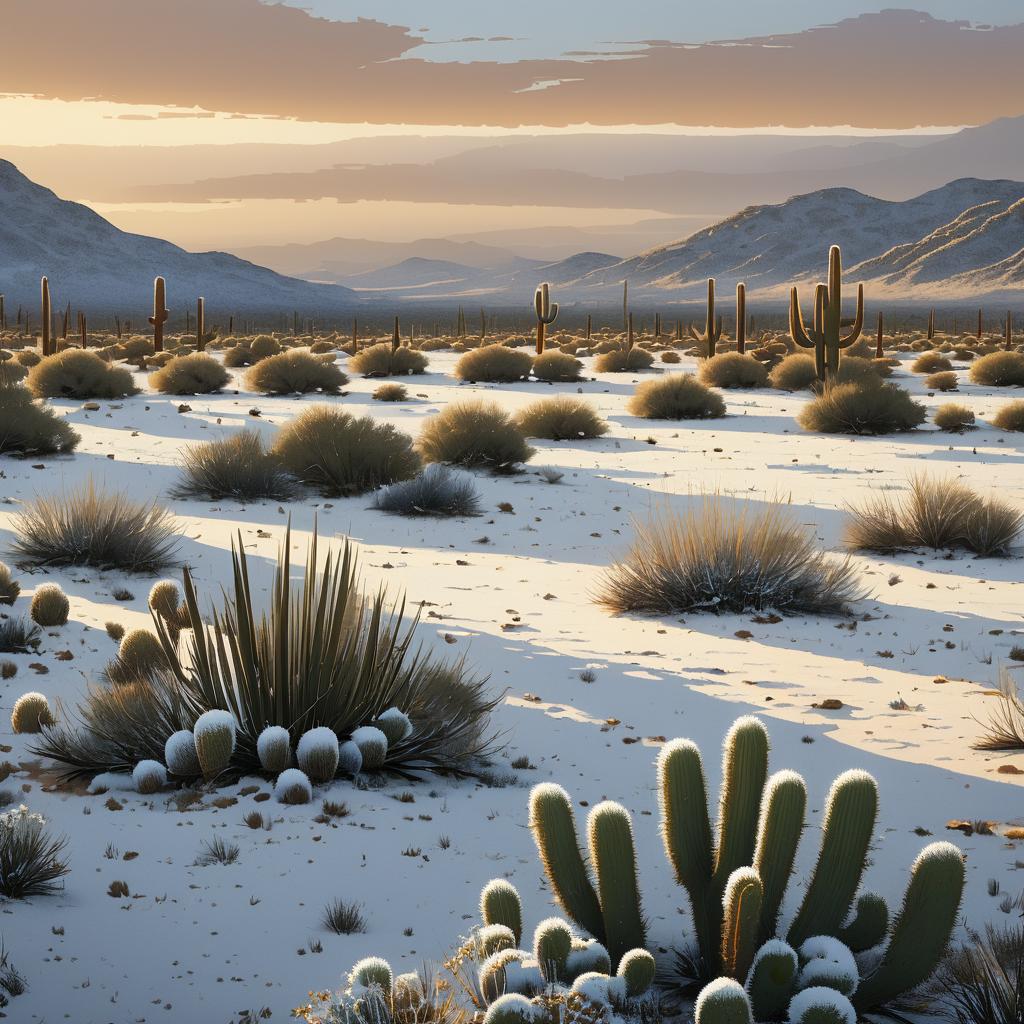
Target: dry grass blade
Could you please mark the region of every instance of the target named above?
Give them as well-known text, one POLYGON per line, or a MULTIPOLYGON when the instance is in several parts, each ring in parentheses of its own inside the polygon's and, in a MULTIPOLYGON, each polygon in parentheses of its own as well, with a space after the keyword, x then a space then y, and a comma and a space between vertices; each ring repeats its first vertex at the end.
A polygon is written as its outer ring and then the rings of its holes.
POLYGON ((1024 706, 1017 686, 1011 675, 1010 670, 1004 667, 1000 671, 999 688, 1002 692, 995 709, 991 712, 987 721, 983 723, 984 732, 980 739, 973 744, 974 749, 992 751, 1007 751, 1024 750, 1024 706))

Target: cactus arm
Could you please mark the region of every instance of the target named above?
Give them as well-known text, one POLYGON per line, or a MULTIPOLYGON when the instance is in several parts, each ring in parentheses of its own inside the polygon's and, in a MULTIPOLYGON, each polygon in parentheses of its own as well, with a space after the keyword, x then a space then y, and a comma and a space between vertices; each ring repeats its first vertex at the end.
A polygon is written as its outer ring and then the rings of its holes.
POLYGON ((789 331, 791 339, 794 343, 804 348, 815 348, 815 343, 809 335, 801 312, 797 286, 792 286, 790 293, 789 331))
POLYGON ((803 779, 794 771, 782 771, 773 775, 766 784, 762 800, 753 865, 762 881, 764 891, 759 940, 763 943, 775 936, 780 909, 792 870, 804 823, 806 806, 806 786, 803 779))
POLYGON ((799 967, 797 953, 782 940, 774 939, 764 944, 756 954, 745 985, 752 1007, 755 1021, 772 1021, 782 1019, 792 996, 799 967))
POLYGON ((879 944, 885 938, 889 922, 887 905, 882 897, 873 893, 864 893, 857 899, 853 919, 839 931, 838 938, 854 953, 862 952, 879 944))
POLYGON ((758 935, 762 910, 763 886, 756 872, 751 867, 742 867, 735 870, 728 879, 723 898, 723 916, 721 962, 723 974, 741 981, 746 979, 758 947, 758 935))
POLYGON ((858 295, 854 322, 849 333, 845 337, 841 338, 840 347, 844 348, 848 347, 858 340, 862 333, 864 324, 864 294, 863 283, 858 286, 858 295))

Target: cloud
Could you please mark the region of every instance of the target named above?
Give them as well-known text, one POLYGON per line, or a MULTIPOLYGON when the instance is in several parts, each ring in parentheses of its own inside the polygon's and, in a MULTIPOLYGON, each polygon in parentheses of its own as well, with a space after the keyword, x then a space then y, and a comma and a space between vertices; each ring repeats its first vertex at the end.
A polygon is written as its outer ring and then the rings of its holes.
MULTIPOLYGON (((424 39, 407 28, 366 20, 342 22, 318 18, 300 9, 246 0, 93 0, 48 0, 48 16, 75 45, 64 49, 60 61, 40 61, 31 47, 11 47, 0 66, 0 90, 67 99, 98 98, 333 122, 490 125, 645 124, 669 123, 734 127, 840 125, 897 128, 926 124, 976 123, 1021 112, 1022 101, 1006 80, 1024 48, 1024 24, 987 31, 909 11, 884 11, 801 32, 711 43, 647 42, 614 59, 436 62, 417 56, 424 39), (103 53, 117 54, 117 60, 96 59, 103 53), (558 88, 536 88, 557 81, 558 88)), ((8 38, 30 38, 38 31, 39 0, 6 0, 4 29, 8 38)))

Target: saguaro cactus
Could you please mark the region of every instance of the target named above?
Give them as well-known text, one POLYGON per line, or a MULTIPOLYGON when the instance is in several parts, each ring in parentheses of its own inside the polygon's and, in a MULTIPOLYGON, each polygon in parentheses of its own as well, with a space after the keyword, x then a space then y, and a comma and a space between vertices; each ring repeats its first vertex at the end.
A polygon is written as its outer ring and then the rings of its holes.
POLYGON ((935 336, 935 311, 933 307, 929 313, 927 328, 927 336, 928 340, 933 340, 935 336))
POLYGON ((859 338, 863 328, 864 310, 863 284, 858 286, 856 312, 850 332, 843 336, 841 251, 838 246, 832 246, 829 255, 828 285, 816 285, 813 327, 807 329, 801 312, 797 286, 791 289, 789 322, 790 336, 794 343, 804 348, 814 348, 818 378, 823 382, 834 379, 838 373, 841 350, 849 347, 859 338))
POLYGON ((884 315, 882 310, 879 310, 877 317, 876 343, 875 358, 880 359, 884 357, 883 343, 884 337, 884 315))
POLYGON ((551 302, 549 284, 545 282, 538 287, 535 294, 535 308, 537 320, 537 333, 536 352, 538 356, 544 353, 546 327, 554 323, 557 317, 559 308, 557 303, 551 302))
POLYGON ((392 341, 392 352, 396 351, 401 346, 400 325, 400 320, 397 314, 394 318, 392 341))
POLYGON ((148 319, 154 330, 154 352, 163 352, 163 337, 164 325, 169 317, 169 311, 166 307, 165 279, 161 276, 157 276, 154 281, 153 306, 153 313, 148 319))
POLYGON ((1012 350, 1013 344, 1013 316, 1012 311, 1008 311, 1006 316, 1005 333, 1004 339, 1005 341, 1005 347, 1007 351, 1012 350))
POLYGON ((978 341, 982 340, 983 332, 983 310, 979 308, 977 316, 977 327, 976 336, 978 341))
POLYGON ((54 349, 51 334, 51 305, 49 285, 47 277, 43 276, 41 282, 41 349, 43 357, 51 355, 54 349))
POLYGON ((714 278, 709 278, 707 285, 707 302, 705 328, 702 333, 698 333, 693 325, 689 325, 689 331, 692 338, 699 343, 705 345, 707 357, 711 359, 715 354, 716 346, 721 337, 722 329, 722 316, 716 316, 715 309, 715 282, 714 278))
POLYGON ((205 346, 205 302, 204 298, 200 296, 197 300, 196 317, 196 329, 197 351, 202 352, 205 346))
POLYGON ((736 336, 737 352, 741 354, 745 353, 746 333, 747 322, 746 321, 746 295, 745 284, 741 282, 737 284, 736 291, 736 336))

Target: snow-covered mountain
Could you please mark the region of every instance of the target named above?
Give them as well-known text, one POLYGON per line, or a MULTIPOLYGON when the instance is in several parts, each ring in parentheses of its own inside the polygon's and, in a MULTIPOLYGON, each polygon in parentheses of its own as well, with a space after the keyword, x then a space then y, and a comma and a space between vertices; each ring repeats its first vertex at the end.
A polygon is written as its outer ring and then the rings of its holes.
POLYGON ((353 309, 360 301, 351 289, 290 278, 222 252, 190 253, 162 239, 123 232, 84 205, 60 199, 53 192, 31 181, 11 162, 0 160, 0 293, 5 294, 8 311, 20 304, 33 309, 38 305, 40 276, 49 277, 55 309, 70 301, 72 307, 97 316, 119 315, 141 319, 151 311, 153 278, 159 274, 167 280, 168 305, 175 323, 200 295, 205 296, 210 323, 234 314, 299 313, 310 318, 353 309))

